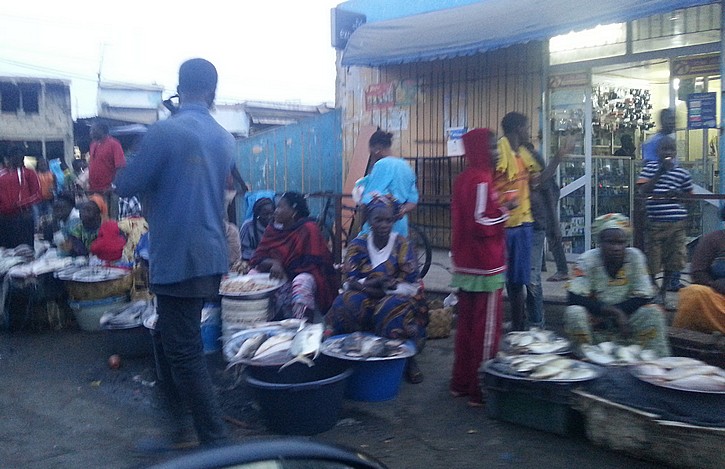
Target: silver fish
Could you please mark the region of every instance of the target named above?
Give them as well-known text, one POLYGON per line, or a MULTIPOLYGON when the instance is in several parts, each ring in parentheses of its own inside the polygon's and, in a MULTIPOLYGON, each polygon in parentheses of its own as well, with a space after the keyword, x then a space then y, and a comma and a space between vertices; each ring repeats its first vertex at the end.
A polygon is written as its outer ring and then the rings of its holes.
POLYGON ((668 383, 673 386, 689 389, 707 391, 725 391, 725 378, 715 375, 695 375, 673 380, 668 383))
POLYGON ((720 370, 720 368, 709 365, 701 365, 697 366, 685 366, 672 369, 660 377, 668 381, 678 380, 692 376, 701 375, 716 375, 720 370))
POLYGON ((261 344, 253 356, 254 360, 262 359, 279 352, 289 350, 292 341, 294 337, 294 333, 281 333, 268 338, 265 342, 261 344))
POLYGON ((296 362, 303 362, 309 367, 314 365, 313 360, 318 357, 324 329, 323 324, 314 324, 304 328, 295 335, 290 347, 290 353, 295 357, 280 367, 280 371, 286 367, 296 362), (314 353, 313 359, 307 357, 314 353))
POLYGON ((237 352, 233 358, 233 360, 251 358, 262 344, 266 341, 268 337, 266 333, 259 333, 249 337, 242 343, 237 352))

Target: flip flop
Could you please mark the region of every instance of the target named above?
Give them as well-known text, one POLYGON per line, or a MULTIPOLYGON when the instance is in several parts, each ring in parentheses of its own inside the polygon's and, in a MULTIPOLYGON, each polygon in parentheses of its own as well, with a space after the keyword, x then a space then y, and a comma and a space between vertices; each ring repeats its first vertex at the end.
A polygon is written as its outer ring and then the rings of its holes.
POLYGON ((557 272, 551 276, 546 280, 549 282, 557 282, 569 280, 570 278, 567 273, 557 272))

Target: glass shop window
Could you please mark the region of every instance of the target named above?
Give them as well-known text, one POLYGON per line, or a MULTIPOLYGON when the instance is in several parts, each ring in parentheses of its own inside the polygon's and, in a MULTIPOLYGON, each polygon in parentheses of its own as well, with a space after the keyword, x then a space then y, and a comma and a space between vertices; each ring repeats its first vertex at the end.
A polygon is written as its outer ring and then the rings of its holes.
POLYGON ((632 21, 632 49, 634 53, 660 50, 718 42, 720 38, 721 20, 721 7, 719 3, 704 5, 652 16, 638 20, 632 21))

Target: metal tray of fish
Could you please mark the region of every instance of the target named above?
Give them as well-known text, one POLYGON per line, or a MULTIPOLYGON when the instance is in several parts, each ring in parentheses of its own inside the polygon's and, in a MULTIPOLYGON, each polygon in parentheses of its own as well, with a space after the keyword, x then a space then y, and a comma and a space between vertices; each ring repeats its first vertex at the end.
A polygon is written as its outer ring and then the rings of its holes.
MULTIPOLYGON (((565 383, 571 383, 591 381, 601 376, 605 371, 602 367, 588 363, 576 360, 564 359, 572 362, 569 369, 580 371, 582 376, 569 378, 536 378, 523 373, 517 372, 511 368, 510 364, 502 362, 500 358, 496 358, 487 361, 484 365, 484 372, 489 373, 495 376, 508 379, 530 382, 565 383)), ((546 365, 544 363, 538 366, 546 365)))
POLYGON ((685 357, 666 357, 662 359, 632 365, 629 370, 634 377, 649 384, 662 388, 693 393, 725 395, 725 370, 707 364, 703 362, 685 357), (664 367, 656 368, 662 363, 669 359, 682 359, 682 363, 676 367, 668 369, 664 367), (688 362, 684 360, 692 360, 688 362))
POLYGON ((412 341, 405 341, 385 338, 377 336, 371 333, 358 332, 350 334, 345 334, 333 336, 329 338, 322 343, 321 352, 328 356, 344 360, 357 361, 380 361, 406 358, 415 355, 415 347, 412 341), (385 356, 379 356, 371 348, 377 345, 383 346, 379 353, 385 354, 385 356), (359 343, 348 345, 351 338, 355 339, 359 338, 359 343))
POLYGON ((224 278, 220 285, 219 294, 223 296, 248 299, 262 299, 267 297, 273 292, 280 288, 285 282, 280 279, 271 279, 268 273, 261 273, 259 274, 251 274, 239 276, 235 275, 224 278))

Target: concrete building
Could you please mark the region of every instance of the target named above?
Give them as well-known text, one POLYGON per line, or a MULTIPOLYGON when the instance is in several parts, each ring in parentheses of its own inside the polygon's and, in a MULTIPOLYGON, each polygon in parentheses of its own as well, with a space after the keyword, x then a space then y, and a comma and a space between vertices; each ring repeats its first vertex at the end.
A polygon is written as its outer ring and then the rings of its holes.
MULTIPOLYGON (((73 121, 71 111, 70 82, 66 80, 43 78, 21 77, 0 77, 0 146, 6 147, 10 145, 21 144, 26 147, 28 156, 65 159, 69 164, 73 157, 73 121)), ((0 152, 4 152, 4 148, 0 148, 0 152)))

